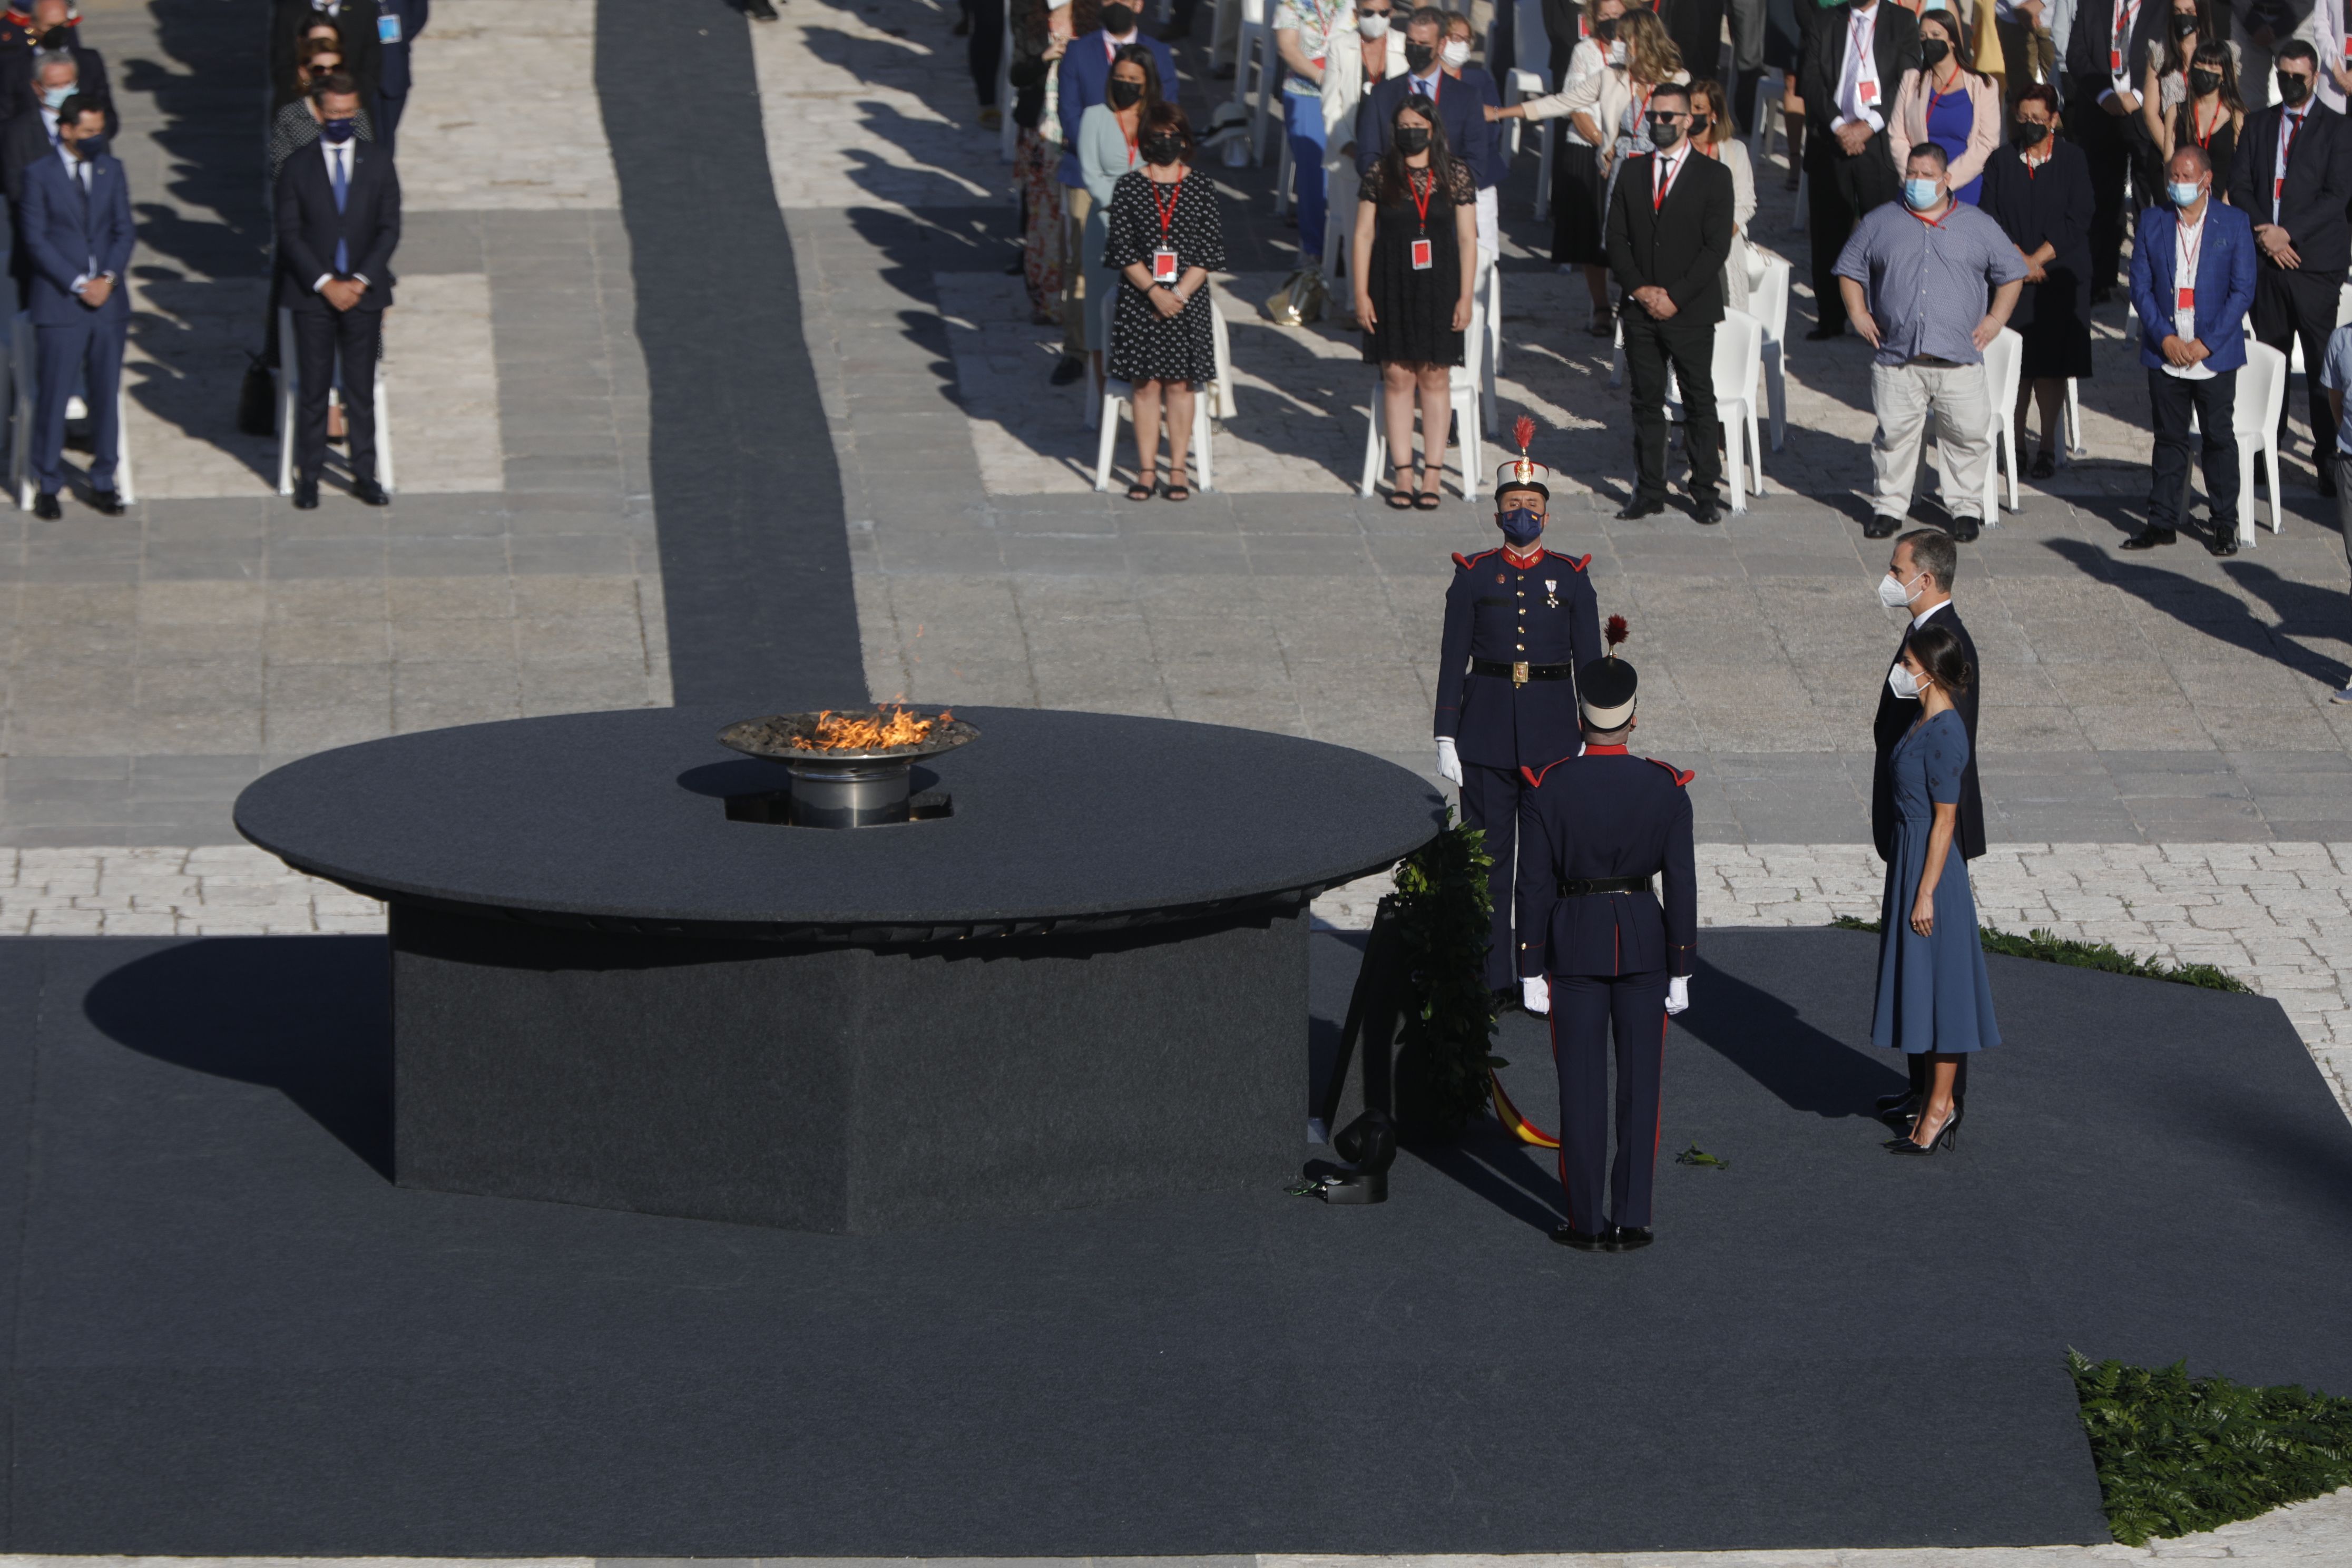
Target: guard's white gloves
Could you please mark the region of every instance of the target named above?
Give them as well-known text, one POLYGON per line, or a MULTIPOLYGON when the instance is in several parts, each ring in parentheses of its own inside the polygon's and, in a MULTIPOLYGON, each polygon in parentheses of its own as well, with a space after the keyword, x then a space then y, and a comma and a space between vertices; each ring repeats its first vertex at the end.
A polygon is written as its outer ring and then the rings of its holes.
POLYGON ((1448 737, 1438 737, 1436 742, 1438 763, 1437 770, 1441 776, 1458 786, 1464 783, 1464 775, 1454 739, 1448 737))
POLYGON ((1549 982, 1543 975, 1522 977, 1522 1005, 1528 1013, 1538 1016, 1547 1016, 1549 1012, 1549 982))
POLYGON ((1678 1015, 1686 1010, 1689 1005, 1688 991, 1689 981, 1687 976, 1676 976, 1670 979, 1669 989, 1664 1009, 1669 1016, 1678 1015))

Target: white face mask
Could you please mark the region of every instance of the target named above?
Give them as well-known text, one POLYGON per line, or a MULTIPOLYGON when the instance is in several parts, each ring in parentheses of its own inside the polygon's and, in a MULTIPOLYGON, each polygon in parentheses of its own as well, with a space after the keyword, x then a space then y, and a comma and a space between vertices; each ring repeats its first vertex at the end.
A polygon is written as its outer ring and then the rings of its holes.
POLYGON ((1448 40, 1440 50, 1440 61, 1448 68, 1458 68, 1469 59, 1470 47, 1468 43, 1459 40, 1448 40))
POLYGON ((1889 609, 1905 609, 1910 607, 1917 596, 1918 590, 1906 585, 1890 572, 1878 583, 1877 593, 1881 603, 1889 609))
POLYGON ((1897 698, 1905 700, 1917 700, 1921 693, 1921 684, 1906 665, 1899 662, 1890 671, 1887 683, 1891 690, 1897 698))
POLYGON ((1392 22, 1388 14, 1372 15, 1367 14, 1359 16, 1358 22, 1360 36, 1367 40, 1376 40, 1387 36, 1392 22))
POLYGON ((1613 67, 1622 67, 1627 61, 1627 43, 1622 38, 1610 42, 1607 62, 1613 67))

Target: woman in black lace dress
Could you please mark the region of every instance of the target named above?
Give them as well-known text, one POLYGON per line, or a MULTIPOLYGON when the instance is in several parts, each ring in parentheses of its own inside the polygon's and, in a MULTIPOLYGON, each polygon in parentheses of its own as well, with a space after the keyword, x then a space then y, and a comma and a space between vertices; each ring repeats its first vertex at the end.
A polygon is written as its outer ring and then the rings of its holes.
POLYGON ((1363 359, 1382 367, 1381 410, 1394 479, 1388 502, 1392 509, 1437 510, 1450 421, 1450 371, 1464 363, 1465 331, 1469 326, 1476 270, 1475 195, 1472 173, 1451 155, 1434 107, 1426 98, 1409 94, 1393 114, 1387 151, 1361 187, 1350 261, 1358 319, 1363 328, 1363 359), (1419 489, 1412 488, 1413 417, 1416 401, 1423 419, 1423 452, 1419 489))

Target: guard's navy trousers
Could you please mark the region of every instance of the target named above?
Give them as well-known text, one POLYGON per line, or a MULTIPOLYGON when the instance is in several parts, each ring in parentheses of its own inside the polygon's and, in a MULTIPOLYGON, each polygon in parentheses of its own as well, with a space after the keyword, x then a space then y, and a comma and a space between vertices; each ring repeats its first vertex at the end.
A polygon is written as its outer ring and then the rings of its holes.
POLYGON ((1652 1224, 1655 1160, 1659 1141, 1668 973, 1658 970, 1609 976, 1554 975, 1549 978, 1552 1042, 1559 1089, 1559 1165, 1570 1225, 1581 1231, 1598 1234, 1609 1225, 1646 1227, 1652 1224), (1616 1069, 1614 1163, 1608 1163, 1610 1058, 1612 1035, 1616 1069), (1604 1166, 1608 1171, 1608 1207, 1601 1207, 1604 1166))

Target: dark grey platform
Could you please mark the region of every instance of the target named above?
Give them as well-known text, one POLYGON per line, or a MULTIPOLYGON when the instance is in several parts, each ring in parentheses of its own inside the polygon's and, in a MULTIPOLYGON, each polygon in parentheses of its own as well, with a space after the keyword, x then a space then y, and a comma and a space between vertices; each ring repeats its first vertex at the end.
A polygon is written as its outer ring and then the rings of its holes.
POLYGON ((780 788, 781 765, 735 756, 712 738, 740 710, 689 708, 579 715, 425 732, 315 755, 258 780, 238 801, 239 828, 294 866, 390 901, 397 1178, 404 1185, 837 1232, 1273 1182, 1297 1166, 1307 1092, 1306 901, 1317 891, 1388 865, 1428 838, 1441 820, 1437 795, 1403 769, 1339 748, 1255 731, 1134 718, 1009 710, 965 710, 982 738, 918 771, 955 800, 948 819, 836 832, 730 819, 724 797, 780 788))
MULTIPOLYGON (((1706 931, 1694 998, 1666 1042, 1665 1151, 1698 1142, 1729 1169, 1661 1168, 1656 1247, 1623 1258, 1568 1252, 1545 1239, 1559 1210, 1549 1158, 1482 1130, 1461 1144, 1401 1159, 1387 1205, 1335 1210, 1266 1186, 848 1237, 398 1189, 383 1178, 386 946, 378 939, 0 940, 0 1456, 7 1474, 0 1546, 17 1552, 183 1554, 1031 1556, 1791 1549, 2055 1543, 2105 1539, 2063 1351, 2352 1392, 2352 1131, 2273 1003, 1996 957, 1990 974, 2009 1042, 1978 1065, 1962 1153, 1896 1163, 1861 1108, 1900 1079, 1866 1041, 1874 939, 1850 932, 1706 931)), ((1515 1019, 1499 1045, 1522 1106, 1553 1119, 1542 1031, 1515 1019)), ((1313 938, 1316 1037, 1335 1034, 1355 967, 1349 942, 1313 938)))

